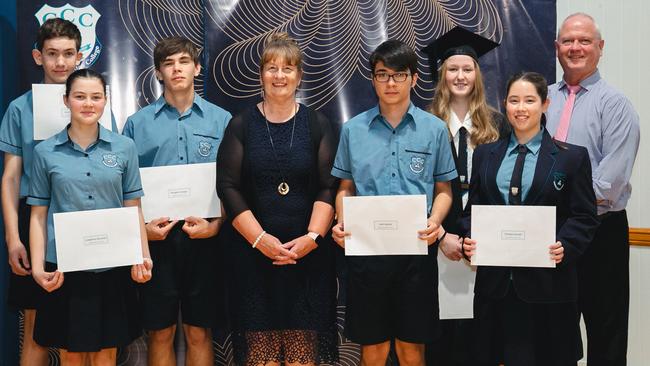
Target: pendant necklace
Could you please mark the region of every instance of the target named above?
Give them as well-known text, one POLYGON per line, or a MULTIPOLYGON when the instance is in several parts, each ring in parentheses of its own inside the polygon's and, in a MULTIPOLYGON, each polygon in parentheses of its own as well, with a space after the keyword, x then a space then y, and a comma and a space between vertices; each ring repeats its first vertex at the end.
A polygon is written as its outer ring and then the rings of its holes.
MULTIPOLYGON (((277 154, 271 134, 269 126, 269 122, 266 117, 265 108, 265 103, 266 102, 262 101, 262 113, 264 117, 267 131, 272 149, 277 168, 280 173, 281 177, 281 183, 278 185, 277 190, 280 195, 284 196, 288 194, 290 190, 290 188, 280 167, 279 160, 277 154)), ((289 154, 291 153, 295 129, 295 122, 297 111, 297 104, 295 104, 295 108, 292 125, 292 129, 289 150, 289 154)))

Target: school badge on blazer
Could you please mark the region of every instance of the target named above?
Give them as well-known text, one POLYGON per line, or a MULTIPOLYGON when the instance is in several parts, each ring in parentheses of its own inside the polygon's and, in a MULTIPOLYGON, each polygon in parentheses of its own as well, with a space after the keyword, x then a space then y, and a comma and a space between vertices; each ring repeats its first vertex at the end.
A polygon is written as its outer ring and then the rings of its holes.
POLYGON ((204 157, 208 157, 212 148, 212 144, 208 142, 204 141, 200 141, 199 143, 198 154, 204 157))
POLYGON ((413 173, 420 174, 424 169, 425 160, 423 157, 419 157, 413 156, 415 157, 411 157, 411 161, 409 166, 413 173))
POLYGON ((553 185, 556 190, 560 191, 564 188, 566 181, 566 174, 559 172, 554 172, 553 175, 553 185))
POLYGON ((103 159, 102 161, 105 166, 110 167, 112 168, 117 166, 118 162, 117 160, 117 156, 114 154, 105 154, 103 155, 103 159))

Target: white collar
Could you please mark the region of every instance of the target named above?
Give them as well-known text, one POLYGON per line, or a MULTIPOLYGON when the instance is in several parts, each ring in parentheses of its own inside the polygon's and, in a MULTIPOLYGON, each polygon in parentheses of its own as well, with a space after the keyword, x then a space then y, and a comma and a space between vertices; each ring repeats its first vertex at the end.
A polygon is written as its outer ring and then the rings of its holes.
POLYGON ((473 126, 471 118, 470 113, 466 114, 464 121, 461 122, 453 110, 450 110, 449 125, 449 129, 454 138, 458 133, 461 127, 465 127, 468 132, 471 133, 473 126))

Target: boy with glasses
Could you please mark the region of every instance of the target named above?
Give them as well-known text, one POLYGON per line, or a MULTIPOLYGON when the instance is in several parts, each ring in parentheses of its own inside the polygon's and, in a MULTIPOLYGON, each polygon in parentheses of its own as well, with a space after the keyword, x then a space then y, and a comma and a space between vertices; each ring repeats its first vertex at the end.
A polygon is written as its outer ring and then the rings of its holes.
POLYGON ((400 41, 390 40, 381 44, 370 56, 372 83, 379 101, 377 106, 344 123, 332 174, 342 180, 336 196, 337 225, 333 229, 333 239, 343 247, 345 236, 353 233, 344 232, 343 196, 403 195, 426 194, 429 216, 426 228, 416 233, 431 246, 429 256, 346 256, 348 268, 346 330, 347 337, 362 345, 362 365, 384 365, 393 339, 400 365, 424 365, 424 344, 434 339, 439 333, 436 248, 433 244, 446 233, 439 228, 451 205, 451 180, 457 176, 448 140, 446 125, 438 118, 414 106, 410 100, 410 92, 417 82, 417 56, 409 46, 400 41))

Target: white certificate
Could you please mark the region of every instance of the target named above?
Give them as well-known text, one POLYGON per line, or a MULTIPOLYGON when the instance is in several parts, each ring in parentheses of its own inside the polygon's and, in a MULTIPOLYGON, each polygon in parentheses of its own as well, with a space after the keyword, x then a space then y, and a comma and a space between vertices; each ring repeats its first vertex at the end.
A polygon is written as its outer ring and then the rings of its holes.
POLYGON ((221 217, 221 204, 216 192, 216 163, 203 163, 201 164, 191 164, 140 168, 142 186, 145 193, 141 200, 145 223, 160 217, 168 217, 172 220, 181 220, 189 216, 194 216, 204 218, 221 217))
POLYGON ((344 197, 343 201, 344 221, 344 229, 352 235, 345 237, 345 256, 371 255, 427 255, 428 250, 426 241, 419 239, 417 232, 427 227, 427 204, 425 195, 397 195, 395 196, 372 196, 344 197))
POLYGON ((555 267, 555 262, 551 259, 549 246, 556 242, 555 234, 556 224, 556 208, 552 206, 546 206, 498 205, 494 206, 472 205, 471 228, 472 238, 476 240, 477 246, 475 254, 472 258, 472 265, 534 267, 555 267))
POLYGON ((473 318, 473 309, 474 287, 476 272, 476 267, 472 266, 465 260, 455 261, 449 260, 439 249, 437 259, 438 263, 439 279, 438 289, 439 293, 439 315, 441 320, 448 319, 469 319, 473 318))
MULTIPOLYGON (((34 136, 34 140, 44 140, 60 132, 70 121, 70 111, 65 105, 62 98, 65 94, 65 84, 32 84, 34 136)), ((99 122, 104 128, 112 131, 110 94, 108 92, 108 85, 107 88, 107 102, 99 122)))
POLYGON ((139 215, 137 207, 118 208, 58 213, 53 215, 58 271, 66 272, 107 268, 143 263, 139 215))

